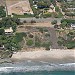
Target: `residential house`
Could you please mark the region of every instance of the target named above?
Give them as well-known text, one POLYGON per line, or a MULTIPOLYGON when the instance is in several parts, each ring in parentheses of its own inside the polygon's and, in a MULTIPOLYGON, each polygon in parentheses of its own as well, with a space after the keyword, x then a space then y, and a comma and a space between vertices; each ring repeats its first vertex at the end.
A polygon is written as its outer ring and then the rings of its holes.
POLYGON ((74 6, 73 8, 66 8, 69 10, 75 10, 74 6))
POLYGON ((5 34, 10 35, 14 34, 13 33, 13 30, 11 26, 10 28, 6 29, 4 29, 5 33, 5 34))
POLYGON ((4 50, 5 49, 4 45, 0 45, 0 50, 4 50))

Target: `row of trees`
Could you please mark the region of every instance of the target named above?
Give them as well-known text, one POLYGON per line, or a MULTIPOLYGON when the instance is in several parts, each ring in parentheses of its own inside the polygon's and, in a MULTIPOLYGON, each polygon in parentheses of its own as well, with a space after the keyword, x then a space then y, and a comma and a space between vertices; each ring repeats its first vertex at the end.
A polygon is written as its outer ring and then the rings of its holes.
POLYGON ((65 21, 69 24, 73 23, 74 24, 75 24, 75 20, 69 19, 63 19, 62 18, 61 23, 65 21))

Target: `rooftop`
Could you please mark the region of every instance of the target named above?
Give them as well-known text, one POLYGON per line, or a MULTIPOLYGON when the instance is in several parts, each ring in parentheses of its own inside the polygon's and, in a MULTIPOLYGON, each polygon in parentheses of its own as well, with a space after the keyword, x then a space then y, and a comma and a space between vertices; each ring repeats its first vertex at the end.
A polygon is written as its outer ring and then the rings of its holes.
POLYGON ((71 27, 75 28, 75 24, 71 24, 71 27))
POLYGON ((5 33, 12 33, 13 31, 12 27, 11 27, 7 29, 4 29, 5 33))

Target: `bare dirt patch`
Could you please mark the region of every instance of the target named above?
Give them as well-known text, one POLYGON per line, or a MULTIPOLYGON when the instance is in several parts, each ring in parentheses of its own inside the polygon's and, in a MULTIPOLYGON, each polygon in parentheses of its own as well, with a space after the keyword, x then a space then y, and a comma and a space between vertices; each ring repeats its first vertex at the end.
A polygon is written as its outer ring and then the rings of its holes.
POLYGON ((5 6, 5 0, 0 0, 0 6, 5 6))
POLYGON ((31 27, 52 27, 51 23, 49 22, 42 23, 44 22, 40 23, 25 23, 24 25, 20 25, 17 29, 17 32, 23 32, 27 31, 26 26, 30 28, 31 27))
POLYGON ((18 14, 19 15, 23 15, 25 13, 29 13, 33 14, 33 12, 30 6, 29 0, 6 0, 7 9, 8 11, 8 15, 12 15, 12 13, 18 14))

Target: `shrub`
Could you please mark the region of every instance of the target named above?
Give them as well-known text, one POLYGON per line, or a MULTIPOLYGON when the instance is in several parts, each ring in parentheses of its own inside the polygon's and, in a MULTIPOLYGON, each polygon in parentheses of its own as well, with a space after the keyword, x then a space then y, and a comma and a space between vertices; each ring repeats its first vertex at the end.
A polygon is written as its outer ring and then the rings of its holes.
POLYGON ((49 42, 45 43, 44 43, 41 45, 47 49, 45 50, 50 50, 50 47, 51 43, 49 42))
POLYGON ((40 47, 41 45, 41 43, 37 41, 35 43, 35 47, 40 47))
POLYGON ((52 13, 46 13, 42 15, 44 16, 42 17, 47 18, 52 16, 52 13))
POLYGON ((57 24, 57 20, 55 20, 50 23, 54 25, 55 24, 57 24))
POLYGON ((57 12, 61 11, 60 10, 58 6, 55 6, 55 11, 57 12))
POLYGON ((45 34, 46 37, 50 37, 50 34, 46 33, 48 34, 45 34))
POLYGON ((41 33, 43 33, 43 28, 38 28, 41 33))
POLYGON ((35 20, 31 20, 31 23, 36 23, 36 21, 35 20))
POLYGON ((4 34, 4 29, 0 28, 0 35, 4 34))
POLYGON ((26 41, 28 42, 26 43, 28 46, 32 46, 33 44, 33 40, 30 39, 26 41))
POLYGON ((65 46, 69 49, 71 49, 75 48, 75 41, 70 41, 68 42, 67 42, 65 46))
POLYGON ((17 43, 22 41, 24 36, 25 38, 27 36, 26 33, 22 32, 23 33, 16 33, 14 38, 13 41, 17 42, 17 43))
POLYGON ((23 23, 27 23, 26 19, 25 21, 24 19, 23 23))
POLYGON ((45 32, 48 32, 48 29, 44 29, 45 32))
POLYGON ((5 7, 4 6, 0 6, 0 18, 5 17, 6 16, 6 12, 4 11, 5 7))
POLYGON ((31 34, 28 35, 30 36, 28 37, 33 38, 33 35, 31 34))

